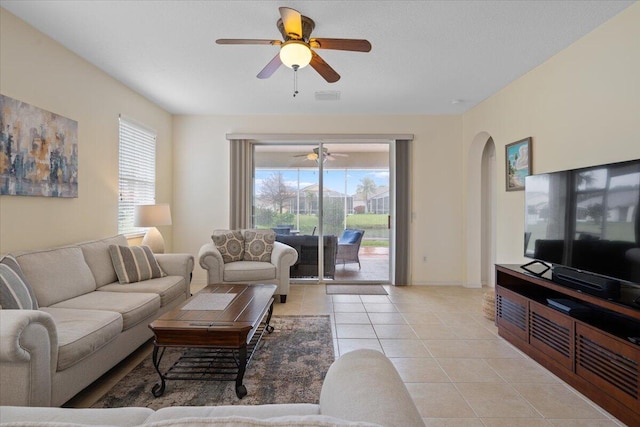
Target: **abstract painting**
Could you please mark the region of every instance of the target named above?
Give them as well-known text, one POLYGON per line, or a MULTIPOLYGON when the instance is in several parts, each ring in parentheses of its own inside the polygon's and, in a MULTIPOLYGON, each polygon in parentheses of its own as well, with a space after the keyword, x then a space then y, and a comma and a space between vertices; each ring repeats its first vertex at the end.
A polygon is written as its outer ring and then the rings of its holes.
POLYGON ((506 191, 513 191, 524 190, 525 186, 525 177, 531 174, 531 137, 506 145, 506 191))
POLYGON ((0 195, 13 195, 59 197, 78 197, 78 151, 77 122, 6 96, 0 94, 0 195))

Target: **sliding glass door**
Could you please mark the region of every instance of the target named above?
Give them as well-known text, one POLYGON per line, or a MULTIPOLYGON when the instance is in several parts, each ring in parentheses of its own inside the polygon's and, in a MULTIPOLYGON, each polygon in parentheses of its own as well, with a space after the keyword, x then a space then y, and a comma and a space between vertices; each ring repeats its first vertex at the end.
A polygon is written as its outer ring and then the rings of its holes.
POLYGON ((254 145, 253 164, 252 222, 254 227, 276 230, 277 240, 295 247, 299 254, 299 261, 291 270, 291 281, 382 282, 390 282, 390 251, 393 245, 393 236, 390 230, 393 201, 390 168, 389 143, 317 143, 258 143, 254 145))

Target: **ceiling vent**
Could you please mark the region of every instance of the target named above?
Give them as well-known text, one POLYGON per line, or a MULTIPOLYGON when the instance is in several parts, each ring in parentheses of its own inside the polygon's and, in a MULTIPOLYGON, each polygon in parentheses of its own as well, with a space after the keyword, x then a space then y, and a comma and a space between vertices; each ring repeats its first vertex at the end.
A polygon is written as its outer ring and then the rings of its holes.
POLYGON ((336 101, 340 100, 340 92, 338 91, 316 91, 315 94, 315 100, 318 101, 336 101))

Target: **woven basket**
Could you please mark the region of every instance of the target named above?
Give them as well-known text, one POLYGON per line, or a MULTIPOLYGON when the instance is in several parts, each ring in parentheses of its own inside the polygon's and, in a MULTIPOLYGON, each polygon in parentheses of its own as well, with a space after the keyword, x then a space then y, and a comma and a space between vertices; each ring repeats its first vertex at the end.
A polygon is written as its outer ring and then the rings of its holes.
POLYGON ((488 292, 483 295, 483 304, 482 308, 484 317, 490 320, 495 321, 495 292, 488 292))

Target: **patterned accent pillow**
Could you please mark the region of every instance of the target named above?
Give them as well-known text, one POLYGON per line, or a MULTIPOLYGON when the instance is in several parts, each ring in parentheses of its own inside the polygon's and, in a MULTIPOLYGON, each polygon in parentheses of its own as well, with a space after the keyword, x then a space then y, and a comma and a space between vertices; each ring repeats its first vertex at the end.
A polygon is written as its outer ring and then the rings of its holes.
POLYGON ((0 306, 3 309, 23 309, 38 310, 38 305, 35 295, 16 259, 11 256, 5 256, 0 259, 0 306))
POLYGON ((224 263, 228 263, 238 261, 242 261, 244 258, 244 239, 241 232, 237 230, 214 230, 212 237, 213 242, 221 254, 224 263))
POLYGON ((245 241, 244 254, 244 260, 249 261, 255 261, 270 262, 276 236, 275 232, 271 230, 250 229, 245 231, 244 236, 245 241))
POLYGON ((143 281, 155 278, 168 276, 160 267, 151 249, 147 246, 131 246, 109 245, 109 251, 113 265, 120 283, 125 284, 143 281))

